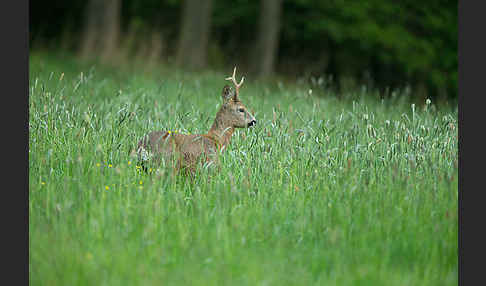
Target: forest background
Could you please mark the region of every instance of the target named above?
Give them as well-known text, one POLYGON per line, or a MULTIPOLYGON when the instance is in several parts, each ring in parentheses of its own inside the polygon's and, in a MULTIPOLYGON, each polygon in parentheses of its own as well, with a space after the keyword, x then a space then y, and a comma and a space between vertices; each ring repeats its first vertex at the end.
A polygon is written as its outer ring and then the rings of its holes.
POLYGON ((350 1, 339 0, 325 1, 299 0, 236 0, 232 1, 214 0, 165 0, 68 0, 30 1, 29 33, 31 50, 52 50, 75 53, 82 58, 97 58, 106 63, 140 62, 148 66, 177 67, 184 70, 212 69, 227 72, 228 68, 237 65, 242 74, 261 79, 275 77, 308 83, 316 88, 335 89, 337 93, 364 88, 378 90, 381 96, 389 96, 394 89, 407 90, 411 99, 422 102, 429 97, 436 101, 457 99, 457 30, 457 1, 388 1, 384 0, 350 1))

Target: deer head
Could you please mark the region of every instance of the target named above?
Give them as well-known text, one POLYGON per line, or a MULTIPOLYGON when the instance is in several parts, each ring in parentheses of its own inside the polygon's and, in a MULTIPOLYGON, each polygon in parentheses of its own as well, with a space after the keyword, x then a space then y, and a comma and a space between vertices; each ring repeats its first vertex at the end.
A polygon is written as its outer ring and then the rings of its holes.
POLYGON ((220 122, 227 127, 238 128, 244 128, 254 126, 256 122, 255 118, 250 113, 240 100, 239 97, 239 90, 243 83, 244 79, 243 76, 239 84, 238 82, 237 84, 235 76, 236 70, 235 66, 234 71, 232 76, 225 79, 232 81, 235 87, 234 91, 230 86, 226 85, 223 87, 222 94, 223 104, 218 115, 219 119, 223 122, 220 122))

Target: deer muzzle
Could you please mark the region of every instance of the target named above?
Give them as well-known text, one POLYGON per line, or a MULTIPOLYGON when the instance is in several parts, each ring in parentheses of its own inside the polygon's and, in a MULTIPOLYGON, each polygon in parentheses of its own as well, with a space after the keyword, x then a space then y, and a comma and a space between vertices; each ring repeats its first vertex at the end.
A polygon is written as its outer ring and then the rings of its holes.
POLYGON ((251 120, 248 124, 248 128, 249 127, 256 125, 256 120, 255 119, 251 120))

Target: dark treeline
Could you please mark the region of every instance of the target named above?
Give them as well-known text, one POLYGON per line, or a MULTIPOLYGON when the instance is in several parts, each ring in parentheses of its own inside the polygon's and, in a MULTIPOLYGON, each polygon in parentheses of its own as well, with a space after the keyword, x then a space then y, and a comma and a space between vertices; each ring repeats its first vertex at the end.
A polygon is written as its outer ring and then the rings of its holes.
POLYGON ((105 61, 118 61, 122 58, 142 59, 150 63, 170 63, 191 71, 208 67, 223 68, 237 64, 242 71, 264 79, 275 73, 296 78, 318 78, 321 82, 341 88, 352 88, 363 85, 384 90, 391 90, 411 85, 412 95, 419 98, 430 97, 457 98, 457 1, 435 0, 420 1, 404 0, 400 1, 378 0, 357 1, 347 0, 235 0, 231 1, 215 0, 50 0, 52 1, 30 1, 30 33, 31 47, 52 47, 73 51, 81 57, 98 57, 105 61))

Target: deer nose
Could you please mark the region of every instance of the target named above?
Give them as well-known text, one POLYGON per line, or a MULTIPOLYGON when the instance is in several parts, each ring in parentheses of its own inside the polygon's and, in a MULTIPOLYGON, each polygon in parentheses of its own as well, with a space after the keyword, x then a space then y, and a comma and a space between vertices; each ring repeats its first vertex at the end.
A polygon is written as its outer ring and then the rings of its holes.
POLYGON ((248 127, 250 127, 256 125, 256 120, 254 119, 248 123, 248 127))

